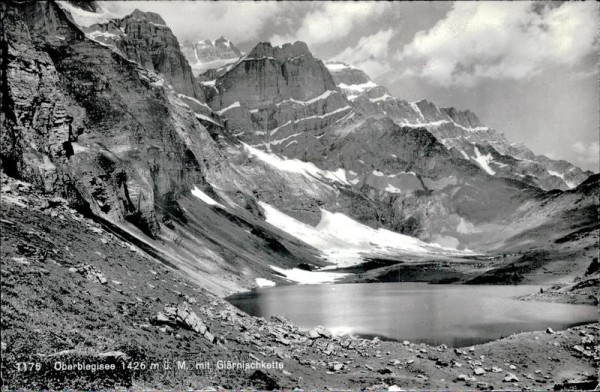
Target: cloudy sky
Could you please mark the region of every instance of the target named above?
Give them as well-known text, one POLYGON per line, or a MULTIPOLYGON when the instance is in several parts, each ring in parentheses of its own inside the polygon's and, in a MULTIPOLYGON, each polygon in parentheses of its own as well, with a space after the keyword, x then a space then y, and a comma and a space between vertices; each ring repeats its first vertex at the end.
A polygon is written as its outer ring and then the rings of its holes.
POLYGON ((314 55, 324 60, 342 60, 365 70, 377 83, 388 87, 394 95, 411 101, 426 98, 439 105, 471 109, 488 125, 504 133, 510 140, 523 143, 537 153, 568 160, 584 168, 599 172, 599 115, 598 62, 600 8, 599 3, 495 2, 213 2, 111 1, 99 3, 115 15, 123 15, 137 9, 159 12, 180 40, 226 37, 246 52, 261 40, 277 44, 301 40, 307 43, 314 55))

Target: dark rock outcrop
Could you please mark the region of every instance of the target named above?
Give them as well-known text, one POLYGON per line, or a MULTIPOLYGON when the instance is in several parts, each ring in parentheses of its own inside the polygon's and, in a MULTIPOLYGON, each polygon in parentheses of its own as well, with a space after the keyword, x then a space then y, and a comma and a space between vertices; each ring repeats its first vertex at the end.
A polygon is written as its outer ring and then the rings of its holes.
POLYGON ((248 144, 270 151, 286 151, 286 155, 293 156, 298 144, 298 138, 308 138, 312 144, 318 144, 318 138, 327 127, 353 112, 351 105, 340 92, 322 61, 313 57, 305 43, 297 42, 293 44, 286 44, 281 47, 274 47, 267 43, 260 43, 234 65, 228 66, 224 73, 215 72, 214 91, 210 99, 210 105, 226 122, 228 131, 248 144))
POLYGON ((181 50, 180 45, 177 39, 160 15, 152 12, 144 12, 137 9, 130 14, 121 19, 112 19, 107 22, 81 27, 90 38, 114 48, 127 58, 139 64, 146 69, 157 72, 164 76, 167 82, 178 92, 204 101, 202 90, 196 83, 190 65, 181 50))
MULTIPOLYGON (((210 138, 204 129, 186 109, 173 104, 177 99, 170 90, 162 86, 160 77, 137 64, 126 60, 110 49, 86 37, 54 2, 27 2, 11 4, 6 13, 6 42, 10 42, 2 66, 7 79, 3 107, 2 165, 5 171, 14 176, 32 182, 45 191, 55 193, 96 214, 107 216, 114 220, 127 219, 151 236, 159 230, 153 206, 156 200, 188 192, 194 184, 203 184, 203 163, 200 148, 186 144, 189 137, 182 134, 181 126, 192 131, 196 138, 210 138)), ((154 15, 135 23, 145 25, 161 21, 154 15)), ((134 13, 130 19, 143 16, 139 13, 134 13)))
POLYGON ((259 44, 253 49, 237 64, 222 77, 217 82, 216 86, 220 93, 217 106, 223 109, 237 102, 251 109, 291 98, 302 101, 306 101, 319 95, 328 90, 336 90, 335 83, 325 67, 323 62, 313 57, 305 43, 299 42, 292 44, 286 44, 281 47, 273 47, 270 43, 264 42, 259 44))

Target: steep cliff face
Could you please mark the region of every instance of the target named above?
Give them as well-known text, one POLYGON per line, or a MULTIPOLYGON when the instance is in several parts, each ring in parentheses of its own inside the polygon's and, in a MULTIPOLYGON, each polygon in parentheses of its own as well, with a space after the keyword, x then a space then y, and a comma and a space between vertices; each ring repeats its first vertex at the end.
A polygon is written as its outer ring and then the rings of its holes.
POLYGON ((522 203, 537 196, 541 191, 524 183, 491 176, 474 163, 466 161, 449 150, 424 128, 400 126, 388 118, 375 119, 370 117, 348 132, 333 129, 320 140, 328 144, 327 154, 314 161, 331 171, 340 170, 352 187, 373 202, 376 218, 368 223, 384 226, 396 231, 453 247, 464 245, 477 248, 477 244, 491 231, 506 224, 519 214, 518 210, 522 203), (470 225, 470 229, 463 228, 470 225))
POLYGON ((295 150, 298 146, 298 138, 310 139, 309 143, 316 144, 324 129, 350 115, 355 111, 340 92, 323 63, 312 56, 305 43, 297 42, 273 48, 269 43, 260 43, 236 63, 227 67, 222 73, 216 72, 215 79, 212 83, 213 94, 210 98, 210 105, 226 122, 228 130, 242 141, 253 146, 269 151, 281 152, 286 150, 286 155, 291 157, 296 156, 295 150))
POLYGON ((336 191, 329 183, 297 172, 287 172, 254 156, 210 119, 205 118, 195 110, 204 103, 182 95, 169 86, 165 77, 129 60, 113 48, 88 38, 55 2, 14 2, 7 9, 5 36, 2 41, 3 53, 2 137, 0 147, 2 170, 13 177, 33 183, 38 191, 65 198, 82 212, 98 218, 114 231, 196 280, 205 282, 215 292, 254 286, 256 276, 271 276, 271 265, 291 268, 302 261, 317 265, 325 263, 314 249, 268 224, 257 199, 305 221, 318 222, 321 205, 335 205, 336 191), (212 123, 208 130, 202 123, 212 123))
POLYGON ((101 13, 87 12, 66 2, 60 2, 66 13, 86 34, 89 38, 112 48, 125 57, 139 64, 146 69, 159 73, 164 76, 167 82, 179 93, 204 101, 202 89, 196 84, 192 70, 180 48, 179 42, 160 15, 152 12, 143 12, 137 9, 130 14, 120 19, 103 17, 101 13))
POLYGON ((267 104, 275 103, 283 99, 294 99, 302 101, 308 100, 330 90, 336 90, 335 84, 321 61, 313 57, 305 43, 300 42, 293 44, 286 44, 281 47, 272 47, 270 43, 261 43, 256 46, 238 63, 222 77, 218 80, 216 86, 220 93, 218 103, 221 108, 225 108, 238 101, 251 109, 267 104))
POLYGON ((2 165, 12 174, 43 187, 48 192, 56 192, 87 208, 95 214, 116 220, 127 219, 151 236, 159 232, 154 207, 156 203, 188 192, 194 184, 203 184, 202 150, 189 145, 186 139, 196 138, 196 145, 210 149, 210 136, 189 112, 176 108, 183 103, 165 86, 165 79, 135 63, 126 60, 110 49, 87 38, 53 2, 25 3, 12 4, 7 13, 7 41, 10 47, 5 63, 7 90, 4 98, 3 119, 6 126, 2 142, 2 165))
POLYGON ((472 111, 468 110, 458 110, 455 108, 452 107, 448 108, 441 108, 440 110, 455 123, 466 128, 478 128, 483 126, 478 117, 472 111))
MULTIPOLYGON (((549 189, 566 186, 537 163, 524 165, 523 160, 497 151, 498 146, 507 145, 501 135, 483 125, 474 113, 453 108, 439 108, 427 99, 412 103, 392 97, 385 88, 374 84, 364 72, 342 63, 329 63, 323 68, 302 43, 277 48, 262 43, 235 63, 202 75, 202 82, 212 91, 209 100, 212 107, 222 118, 228 133, 253 148, 272 154, 280 154, 288 159, 313 163, 340 179, 331 184, 338 193, 320 192, 307 204, 300 206, 297 202, 298 193, 289 198, 286 190, 278 200, 270 181, 260 180, 248 171, 242 177, 256 179, 251 182, 257 193, 295 217, 310 224, 319 223, 318 207, 342 213, 375 227, 381 226, 448 245, 477 247, 479 242, 518 216, 521 204, 539 195, 541 183, 549 189), (340 88, 331 90, 330 79, 340 88), (294 69, 294 78, 285 69, 294 69)), ((216 180, 224 190, 231 188, 222 181, 216 180)))

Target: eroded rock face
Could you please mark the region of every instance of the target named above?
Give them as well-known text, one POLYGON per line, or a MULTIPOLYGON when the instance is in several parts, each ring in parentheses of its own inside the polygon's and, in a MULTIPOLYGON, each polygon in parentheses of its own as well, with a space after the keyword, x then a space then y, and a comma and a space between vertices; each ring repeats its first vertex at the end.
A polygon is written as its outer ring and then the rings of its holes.
POLYGON ((127 58, 139 64, 146 69, 157 72, 164 76, 167 82, 178 92, 204 101, 202 90, 195 82, 192 70, 180 48, 179 42, 160 15, 152 12, 144 12, 136 9, 130 14, 121 19, 114 19, 82 28, 90 38, 114 48, 127 58))
POLYGON ((216 108, 226 108, 237 101, 251 109, 264 105, 275 103, 281 100, 291 98, 303 101, 311 99, 329 90, 336 90, 335 83, 322 62, 312 56, 306 44, 301 41, 294 44, 286 44, 281 47, 274 47, 269 43, 260 43, 224 76, 218 80, 216 86, 220 93, 218 101, 212 101, 216 108))
POLYGON ((204 128, 171 89, 165 87, 161 77, 135 63, 127 61, 110 49, 87 38, 53 2, 11 4, 7 12, 7 40, 10 44, 7 59, 3 64, 6 75, 6 87, 3 104, 2 166, 11 175, 32 182, 45 191, 62 195, 82 208, 114 220, 127 219, 150 235, 156 234, 159 228, 154 208, 157 201, 189 192, 194 184, 203 184, 204 156, 213 141, 204 128))
MULTIPOLYGON (((4 66, 7 78, 3 121, 8 132, 2 134, 2 167, 16 177, 27 179, 48 192, 56 192, 95 214, 117 221, 128 220, 152 237, 160 231, 156 206, 172 206, 198 184, 211 195, 229 197, 232 208, 258 219, 265 218, 258 201, 262 201, 303 222, 315 225, 321 220, 321 209, 341 213, 373 227, 382 227, 452 246, 474 242, 487 234, 474 226, 513 218, 522 204, 532 202, 540 191, 536 187, 562 187, 576 172, 569 164, 553 163, 510 143, 492 129, 483 126, 472 112, 439 107, 426 100, 411 103, 392 97, 384 87, 375 85, 363 72, 342 64, 335 72, 313 56, 303 42, 276 47, 264 42, 233 64, 202 75, 202 94, 186 89, 187 67, 176 40, 158 14, 135 12, 121 20, 108 21, 84 32, 53 2, 14 4, 7 18, 11 43, 4 66), (293 163, 272 156, 260 157, 257 151, 281 154, 293 163), (207 94, 208 104, 196 97, 207 94)), ((278 248, 273 236, 261 229, 250 234, 278 248)), ((168 216, 163 222, 176 226, 168 216)))
POLYGON ((228 130, 243 142, 267 151, 278 152, 285 152, 287 156, 296 156, 294 149, 298 146, 299 139, 307 138, 315 147, 324 129, 350 115, 355 111, 336 86, 333 79, 322 62, 314 58, 303 41, 274 48, 268 43, 260 43, 238 62, 222 72, 215 71, 214 90, 210 99, 211 106, 225 120, 228 130))
MULTIPOLYGON (((54 186, 64 183, 54 162, 64 162, 72 152, 70 148, 70 142, 77 137, 76 131, 82 124, 74 121, 73 113, 84 111, 57 88, 60 78, 49 55, 35 47, 36 36, 30 34, 30 30, 37 31, 39 24, 27 25, 12 8, 6 14, 5 25, 11 27, 6 29, 6 56, 2 64, 4 79, 2 110, 1 114, 4 129, 1 141, 2 164, 8 174, 23 177, 47 192, 51 192, 54 186), (74 107, 73 112, 66 112, 69 107, 74 107)), ((31 18, 43 18, 49 41, 58 46, 63 46, 62 38, 75 39, 77 34, 73 32, 61 21, 54 8, 49 4, 40 4, 30 10, 31 18)))
POLYGON ((478 117, 471 111, 467 109, 462 111, 452 107, 448 108, 441 108, 440 110, 450 118, 454 122, 467 128, 472 128, 483 127, 483 125, 480 121, 478 117))

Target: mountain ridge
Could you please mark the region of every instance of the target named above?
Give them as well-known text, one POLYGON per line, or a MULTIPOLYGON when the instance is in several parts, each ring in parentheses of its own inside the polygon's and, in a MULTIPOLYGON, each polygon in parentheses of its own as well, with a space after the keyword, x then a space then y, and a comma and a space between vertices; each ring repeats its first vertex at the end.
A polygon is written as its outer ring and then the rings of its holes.
POLYGON ((344 63, 338 62, 330 62, 331 66, 330 70, 337 79, 338 84, 353 101, 358 102, 357 106, 370 115, 387 115, 400 123, 424 125, 450 149, 454 147, 467 159, 479 162, 479 156, 470 145, 476 144, 480 146, 486 145, 492 148, 495 159, 501 159, 501 155, 511 155, 521 161, 513 168, 511 173, 505 171, 505 175, 534 184, 546 190, 556 188, 564 190, 572 188, 590 176, 592 172, 582 170, 572 164, 562 160, 552 160, 542 155, 536 155, 524 146, 509 142, 504 136, 491 128, 484 126, 474 113, 469 110, 459 110, 455 108, 440 108, 425 99, 411 103, 391 96, 385 87, 375 85, 365 73, 344 63), (354 79, 359 72, 361 76, 358 80, 354 79))
MULTIPOLYGON (((64 95, 66 109, 55 108, 56 131, 33 123, 35 131, 50 138, 37 143, 56 151, 48 157, 38 147, 3 148, 3 165, 14 175, 68 195, 70 200, 114 221, 126 220, 151 237, 161 237, 166 223, 182 212, 177 201, 187 199, 196 186, 219 203, 252 212, 253 219, 264 219, 259 200, 302 222, 315 225, 321 220, 321 208, 332 213, 340 213, 376 229, 383 228, 454 247, 478 249, 485 237, 507 225, 511 218, 517 219, 543 192, 532 181, 494 176, 500 165, 516 165, 517 159, 499 154, 494 147, 485 144, 451 145, 440 134, 487 135, 473 112, 439 108, 427 100, 411 103, 387 96, 384 87, 366 85, 362 78, 353 101, 321 60, 315 59, 305 43, 286 44, 279 48, 263 42, 210 81, 199 85, 206 102, 181 93, 168 79, 143 66, 140 59, 152 55, 142 46, 133 46, 140 57, 98 41, 89 29, 58 24, 57 28, 69 37, 46 31, 44 44, 56 48, 44 62, 55 65, 65 84, 55 77, 47 89, 64 95), (147 106, 123 104, 128 112, 118 108, 119 96, 128 96, 119 84, 106 84, 107 76, 101 65, 112 71, 123 84, 142 95, 131 101, 148 102, 147 106), (96 74, 83 72, 82 64, 90 65, 84 56, 97 50, 102 54, 95 63, 96 74), (41 175, 35 175, 31 168, 35 162, 47 162, 41 175), (69 191, 57 189, 56 177, 66 179, 69 191), (396 108, 404 116, 376 114, 396 108), (93 87, 105 84, 108 88, 89 91, 89 81, 93 87), (375 113, 366 111, 367 100, 375 113), (268 155, 262 155, 249 149, 259 149, 268 155), (125 64, 124 74, 117 64, 125 64), (382 91, 384 96, 368 96, 382 91)), ((138 11, 120 21, 149 24, 162 22, 159 17, 138 11)), ((50 14, 39 6, 29 5, 32 18, 24 22, 34 24, 36 19, 50 14)), ((176 40, 166 39, 167 53, 180 48, 176 40)), ((16 87, 25 86, 20 74, 9 81, 16 87)), ((30 46, 44 57, 43 45, 30 46)), ((163 26, 148 29, 148 34, 159 31, 167 29, 163 26)), ((173 74, 175 78, 188 74, 182 68, 173 74)), ((53 20, 62 20, 55 8, 53 20)), ((27 47, 26 32, 20 38, 27 47)), ((507 237, 495 237, 500 245, 507 237)), ((337 63, 337 69, 350 68, 337 63)))
MULTIPOLYGON (((522 363, 524 353, 535 359, 541 376, 524 375, 519 388, 593 387, 593 380, 571 383, 557 377, 557 362, 567 375, 592 371, 597 325, 580 326, 557 333, 551 330, 521 334, 468 349, 334 335, 324 328, 305 330, 278 316, 267 319, 247 315, 223 299, 232 293, 260 287, 312 283, 428 282, 433 283, 526 284, 544 287, 544 300, 597 305, 598 175, 592 175, 570 190, 542 190, 534 171, 509 177, 520 161, 485 142, 489 135, 471 112, 439 108, 429 101, 408 102, 388 96, 385 87, 372 85, 356 72, 345 86, 301 42, 277 48, 265 43, 230 64, 194 77, 177 39, 157 16, 139 11, 116 20, 99 8, 51 2, 8 1, 3 21, 0 156, 2 263, 2 376, 7 388, 59 389, 216 387, 225 389, 342 388, 392 389, 393 385, 459 389, 472 386, 472 376, 456 375, 456 367, 476 353, 491 368, 522 363), (210 372, 176 368, 180 358, 195 362, 200 352, 205 361, 279 361, 286 369, 210 372), (71 373, 56 370, 56 363, 113 364, 124 371, 71 373), (164 364, 169 358, 170 369, 131 370, 127 363, 164 364), (23 372, 16 363, 39 362, 42 371, 23 372)), ((477 373, 478 389, 518 378, 465 365, 477 373)))

